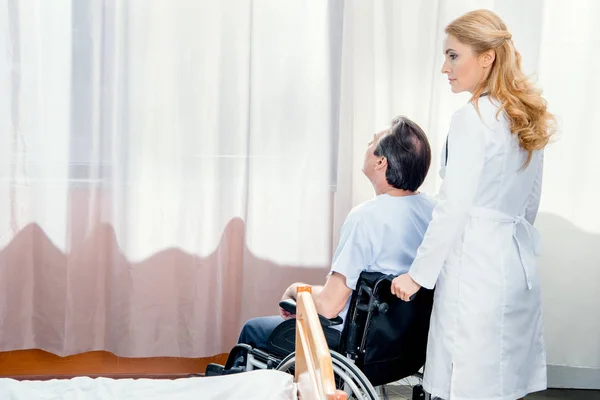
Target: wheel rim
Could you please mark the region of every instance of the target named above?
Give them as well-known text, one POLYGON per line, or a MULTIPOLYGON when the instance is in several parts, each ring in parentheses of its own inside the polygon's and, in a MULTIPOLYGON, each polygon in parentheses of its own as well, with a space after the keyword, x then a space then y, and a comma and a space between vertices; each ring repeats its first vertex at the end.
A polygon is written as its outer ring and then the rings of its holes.
MULTIPOLYGON (((376 400, 380 398, 366 377, 358 368, 339 353, 331 351, 333 368, 336 381, 336 387, 342 386, 340 382, 348 386, 339 388, 346 391, 349 396, 351 395, 360 400, 376 400), (346 372, 351 370, 352 377, 346 372), (348 393, 349 388, 353 393, 348 393)), ((295 353, 292 353, 283 359, 277 367, 277 371, 289 372, 295 365, 295 353)))
POLYGON ((346 357, 334 351, 331 351, 332 361, 336 362, 341 365, 342 365, 347 369, 351 369, 353 372, 361 387, 364 388, 364 392, 365 398, 370 399, 379 399, 379 395, 363 372, 352 362, 346 357))

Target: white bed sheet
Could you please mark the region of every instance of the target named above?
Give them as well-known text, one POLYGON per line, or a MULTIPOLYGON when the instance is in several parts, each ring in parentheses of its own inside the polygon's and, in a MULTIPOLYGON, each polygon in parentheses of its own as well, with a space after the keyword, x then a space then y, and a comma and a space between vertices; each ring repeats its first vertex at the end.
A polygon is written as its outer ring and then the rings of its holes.
POLYGON ((293 376, 282 372, 270 370, 257 370, 245 373, 216 377, 200 377, 171 380, 155 379, 119 379, 79 377, 67 380, 31 381, 19 381, 7 378, 0 378, 0 399, 5 400, 103 400, 107 399, 132 400, 222 400, 226 399, 273 400, 297 400, 296 385, 293 381, 293 376))

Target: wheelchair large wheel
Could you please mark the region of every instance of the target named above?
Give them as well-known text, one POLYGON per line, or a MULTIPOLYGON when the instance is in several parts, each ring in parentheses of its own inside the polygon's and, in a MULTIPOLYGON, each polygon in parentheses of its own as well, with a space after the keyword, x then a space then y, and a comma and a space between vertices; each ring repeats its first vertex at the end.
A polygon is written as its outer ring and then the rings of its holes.
MULTIPOLYGON (((379 400, 379 396, 377 392, 366 377, 358 367, 347 358, 336 352, 330 350, 335 378, 337 388, 345 391, 348 395, 348 399, 367 400, 379 400)), ((276 369, 285 372, 292 373, 295 365, 295 353, 292 353, 283 359, 276 369)))

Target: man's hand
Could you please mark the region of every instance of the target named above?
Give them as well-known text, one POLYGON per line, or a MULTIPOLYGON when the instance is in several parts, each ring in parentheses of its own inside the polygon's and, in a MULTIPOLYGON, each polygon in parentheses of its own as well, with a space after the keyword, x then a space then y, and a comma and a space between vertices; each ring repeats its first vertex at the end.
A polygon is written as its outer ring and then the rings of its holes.
POLYGON ((281 317, 285 320, 296 318, 296 315, 289 312, 281 308, 279 308, 280 314, 281 317))
POLYGON ((393 279, 391 286, 391 292, 395 295, 402 300, 407 302, 410 301, 410 297, 418 291, 422 287, 416 283, 408 273, 405 273, 393 279))
MULTIPOLYGON (((296 300, 295 296, 296 288, 297 284, 296 283, 289 286, 284 293, 280 301, 287 300, 296 300)), ((291 319, 297 317, 293 314, 285 310, 280 307, 279 312, 282 318, 285 320, 291 319)))

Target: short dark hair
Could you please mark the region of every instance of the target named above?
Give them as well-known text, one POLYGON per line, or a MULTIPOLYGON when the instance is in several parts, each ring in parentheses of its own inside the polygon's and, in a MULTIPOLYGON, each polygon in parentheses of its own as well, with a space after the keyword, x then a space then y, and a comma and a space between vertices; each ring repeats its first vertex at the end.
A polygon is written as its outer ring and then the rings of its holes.
POLYGON ((383 136, 379 141, 374 151, 376 157, 384 156, 387 160, 386 181, 395 188, 410 191, 417 191, 424 181, 429 169, 431 161, 431 150, 429 142, 423 130, 415 123, 402 115, 394 118, 389 129, 389 133, 383 136))

